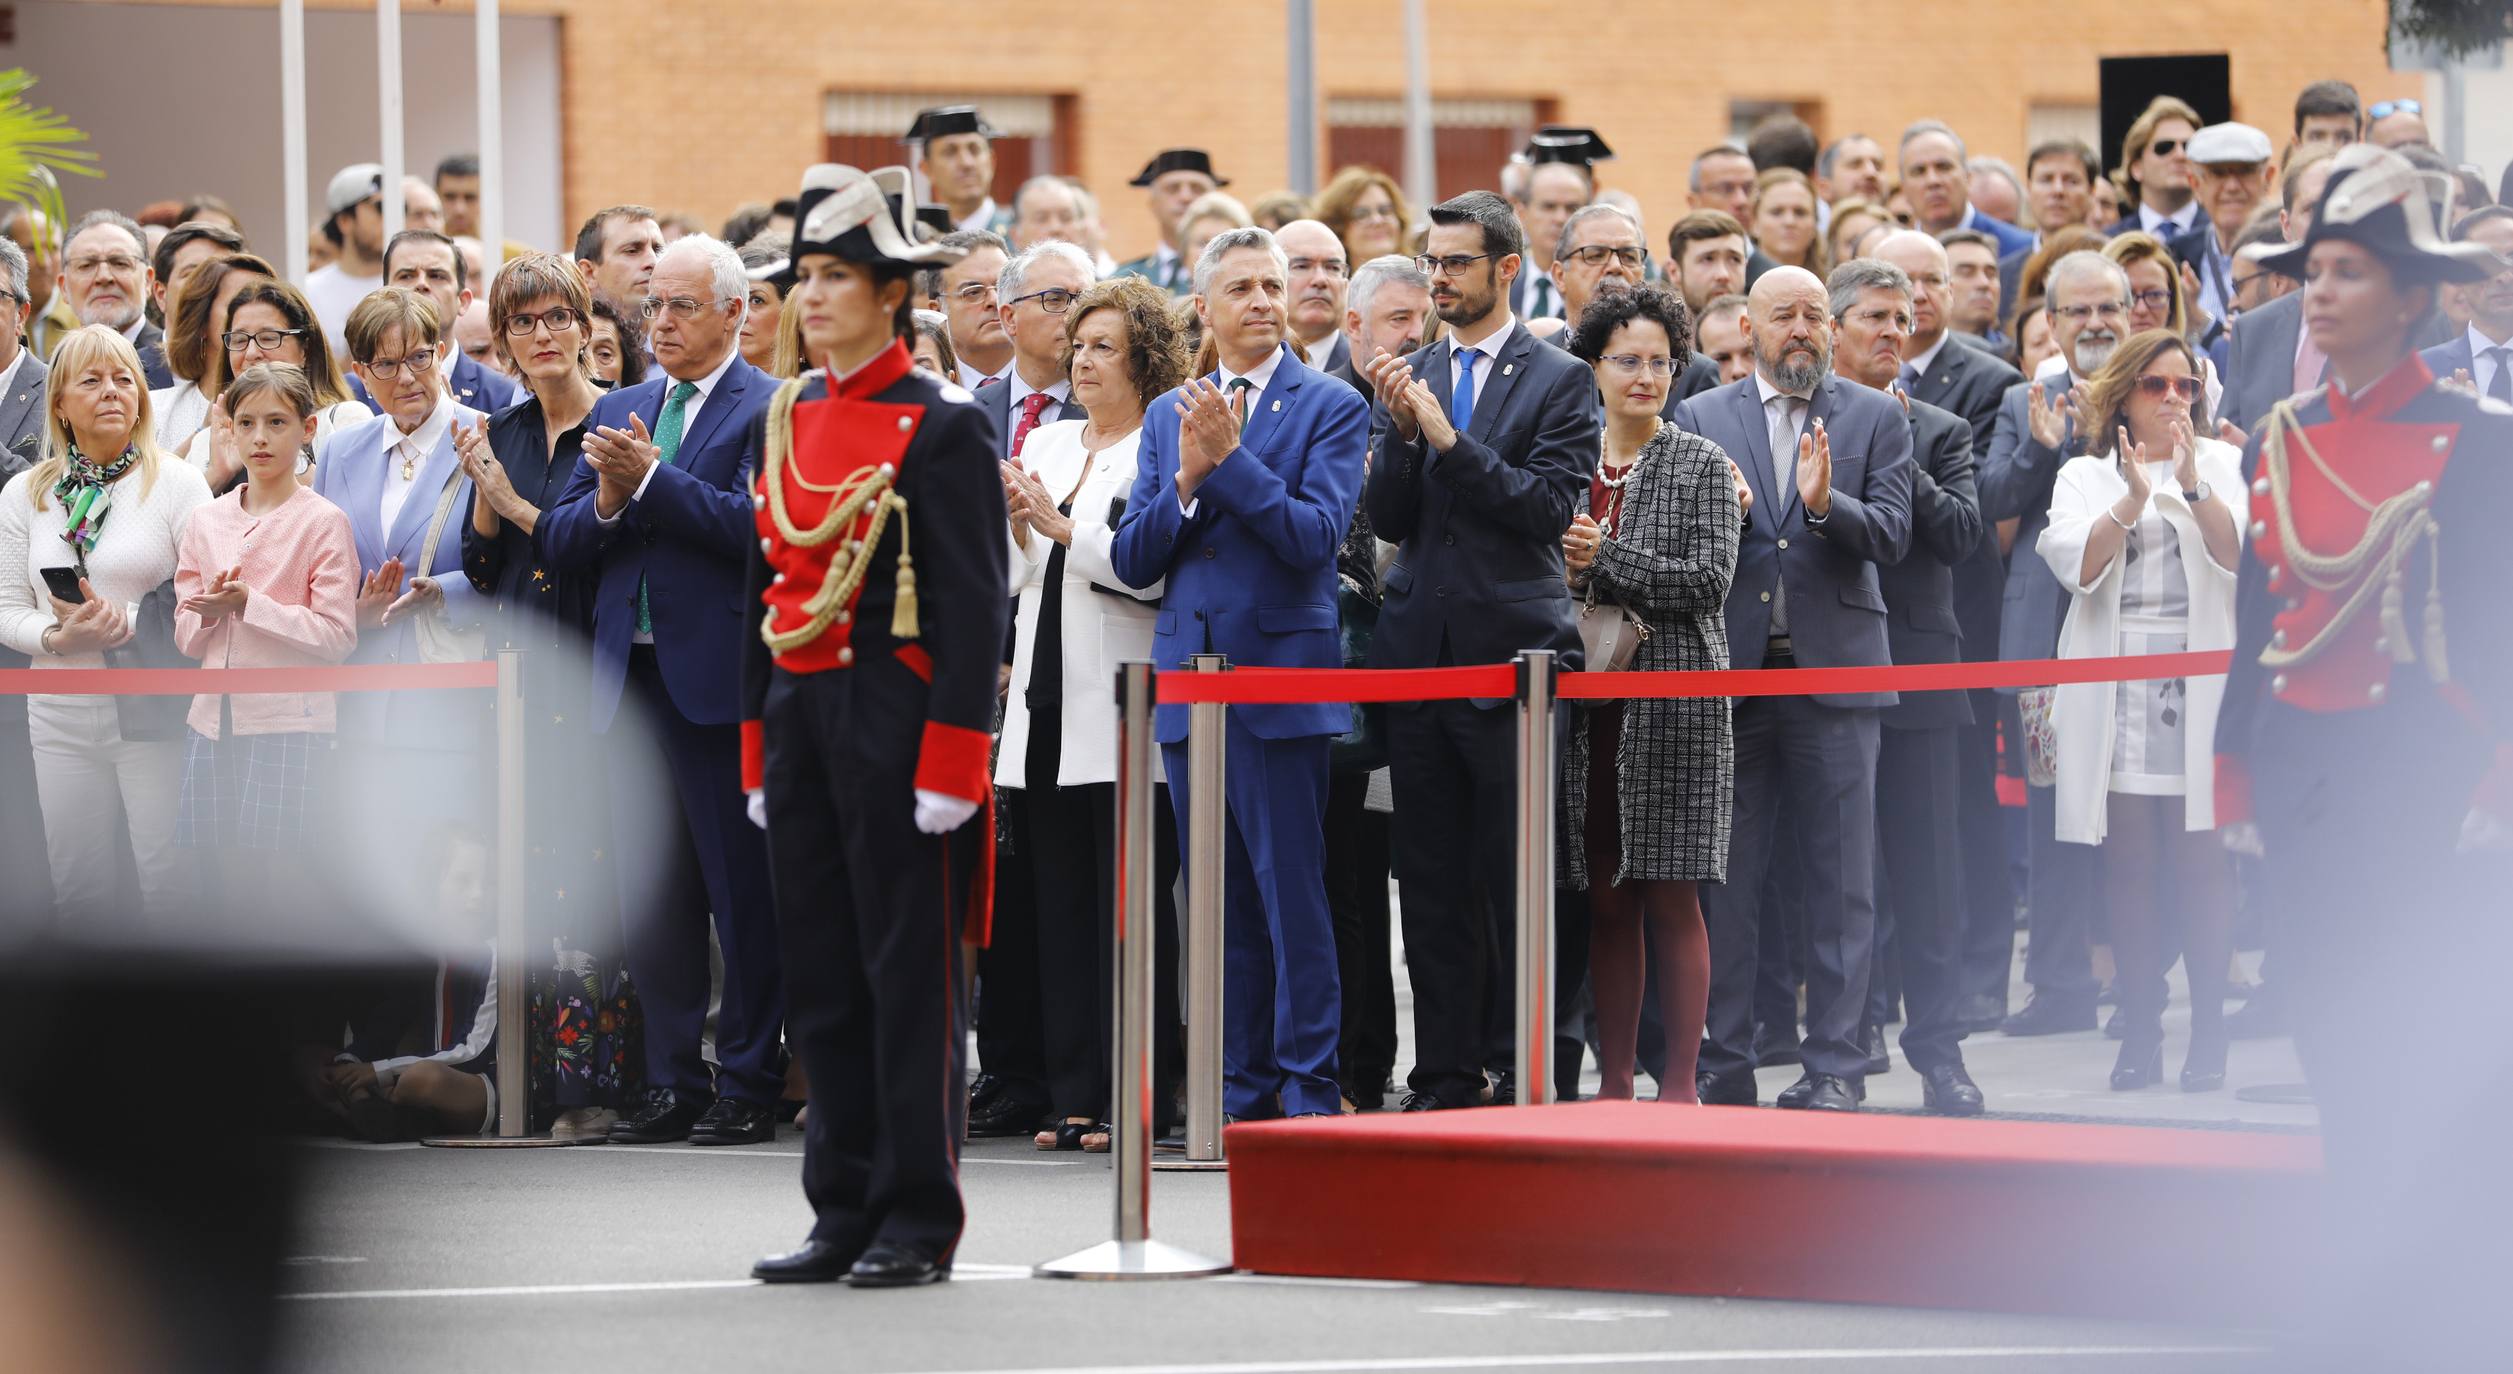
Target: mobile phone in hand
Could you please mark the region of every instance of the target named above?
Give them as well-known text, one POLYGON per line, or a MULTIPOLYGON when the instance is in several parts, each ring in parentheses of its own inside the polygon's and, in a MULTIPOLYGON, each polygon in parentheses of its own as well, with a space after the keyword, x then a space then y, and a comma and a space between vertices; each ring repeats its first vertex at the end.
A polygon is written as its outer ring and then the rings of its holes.
POLYGON ((64 602, 72 604, 82 604, 87 599, 80 585, 80 578, 75 568, 64 566, 46 566, 39 570, 52 596, 64 602))

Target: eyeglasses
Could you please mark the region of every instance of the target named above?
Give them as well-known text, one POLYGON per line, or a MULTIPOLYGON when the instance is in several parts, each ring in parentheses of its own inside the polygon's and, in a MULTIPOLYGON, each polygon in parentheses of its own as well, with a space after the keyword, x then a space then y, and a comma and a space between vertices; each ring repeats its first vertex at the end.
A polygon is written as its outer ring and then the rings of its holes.
POLYGON ((249 345, 258 347, 266 353, 275 352, 291 339, 303 337, 310 331, 301 328, 230 331, 220 336, 228 352, 241 352, 249 345))
POLYGON ((983 301, 993 300, 997 294, 996 287, 988 283, 969 283, 955 289, 951 294, 958 301, 965 305, 973 306, 983 301))
POLYGON ((436 361, 436 349, 427 348, 414 351, 399 359, 375 359, 364 364, 364 370, 380 380, 390 381, 400 376, 406 367, 414 378, 424 374, 433 368, 436 361))
POLYGON ((1392 206, 1370 206, 1368 207, 1356 207, 1351 213, 1351 219, 1356 222, 1368 222, 1380 220, 1397 220, 1400 216, 1392 206))
POLYGON ((67 270, 70 274, 84 276, 106 271, 116 274, 128 274, 138 272, 144 265, 140 258, 125 253, 105 256, 88 256, 70 260, 67 264, 67 270))
POLYGON ((1634 247, 1617 248, 1598 245, 1592 245, 1573 250, 1567 257, 1585 267, 1600 268, 1611 259, 1629 270, 1637 271, 1643 268, 1647 255, 1645 249, 1634 247))
MULTIPOLYGON (((505 317, 503 327, 509 337, 522 338, 531 336, 537 327, 545 325, 553 334, 571 329, 581 324, 585 317, 571 307, 556 307, 537 313, 511 313, 505 317)), ((648 309, 649 318, 654 313, 648 309)))
POLYGON ((694 320, 709 309, 713 303, 683 296, 666 299, 648 297, 643 300, 640 307, 642 318, 651 321, 668 311, 674 319, 684 322, 694 320))
POLYGON ((2051 312, 2055 317, 2080 324, 2095 318, 2118 320, 2128 315, 2128 305, 2117 302, 2108 302, 2097 305, 2077 305, 2051 308, 2051 312))
POLYGON ((2172 156, 2184 147, 2186 140, 2170 139, 2157 139, 2150 143, 2149 150, 2152 154, 2159 156, 2172 156))
POLYGON ((2201 394, 2203 384, 2199 378, 2187 376, 2179 377, 2167 377, 2155 375, 2143 375, 2136 379, 2138 392, 2149 399, 2159 399, 2169 394, 2177 394, 2183 401, 2195 403, 2201 394))
POLYGON ((1645 366, 1652 375, 1661 379, 1673 376, 1675 365, 1672 359, 1661 356, 1644 357, 1626 354, 1600 357, 1599 361, 1614 370, 1626 376, 1636 375, 1645 366))
POLYGON ((2151 310, 2161 310, 2169 307, 2174 297, 2169 288, 2153 288, 2134 293, 2132 300, 2135 306, 2151 310))
POLYGON ((1427 254, 1416 256, 1415 261, 1416 267, 1427 275, 1462 275, 1466 269, 1476 262, 1492 258, 1495 254, 1483 253, 1472 255, 1458 255, 1436 256, 1427 254))
POLYGON ((1290 258, 1286 264, 1291 273, 1321 271, 1331 276, 1340 278, 1347 275, 1348 266, 1344 259, 1337 258, 1290 258))
POLYGON ((2377 102, 2367 108, 2366 113, 2369 121, 2380 120, 2396 112, 2422 116, 2422 104, 2416 99, 2403 99, 2377 102))
POLYGON ((1035 300, 1041 310, 1050 315, 1063 315, 1078 297, 1077 293, 1062 289, 1050 288, 1016 297, 1005 303, 1011 307, 1035 300))

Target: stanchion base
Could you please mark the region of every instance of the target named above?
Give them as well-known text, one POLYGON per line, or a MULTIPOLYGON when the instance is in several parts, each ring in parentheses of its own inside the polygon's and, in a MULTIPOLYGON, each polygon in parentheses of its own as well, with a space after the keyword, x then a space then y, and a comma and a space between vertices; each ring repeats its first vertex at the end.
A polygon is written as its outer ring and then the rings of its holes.
POLYGON ((2254 1085, 2237 1089, 2234 1094, 2235 1100, 2257 1104, 2316 1106, 2316 1100, 2308 1085, 2299 1083, 2254 1085))
POLYGON ((580 1145, 603 1143, 599 1141, 554 1139, 546 1133, 516 1137, 484 1136, 435 1136, 422 1138, 419 1143, 426 1147, 465 1149, 509 1149, 564 1148, 580 1145))
POLYGON ((1189 1159, 1181 1154, 1163 1157, 1156 1156, 1151 1166, 1155 1172, 1195 1172, 1214 1173, 1227 1172, 1229 1165, 1227 1159, 1202 1160, 1189 1159))
POLYGON ((1036 1277, 1096 1280, 1142 1280, 1204 1277, 1230 1273, 1232 1266, 1149 1238, 1139 1242, 1107 1241, 1064 1257, 1037 1265, 1033 1272, 1036 1277))

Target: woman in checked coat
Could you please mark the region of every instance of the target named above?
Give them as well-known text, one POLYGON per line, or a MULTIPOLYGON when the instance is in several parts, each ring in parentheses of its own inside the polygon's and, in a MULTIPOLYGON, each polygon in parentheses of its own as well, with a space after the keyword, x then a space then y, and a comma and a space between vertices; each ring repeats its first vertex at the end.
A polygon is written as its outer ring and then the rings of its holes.
MULTIPOLYGON (((1724 879, 1733 789, 1733 736, 1726 697, 1601 702, 1580 713, 1571 730, 1561 781, 1563 872, 1570 887, 1588 890, 1593 926, 1590 969, 1598 1017, 1603 1098, 1631 1098, 1645 947, 1657 960, 1667 1046, 1660 1100, 1693 1102, 1695 1057, 1708 997, 1709 954, 1697 884, 1724 879)), ((1568 577, 1592 620, 1621 607, 1647 628, 1631 669, 1652 672, 1714 671, 1729 665, 1723 610, 1737 557, 1741 505, 1731 463, 1719 447, 1659 416, 1680 360, 1690 357, 1690 318, 1679 297, 1653 288, 1604 294, 1587 308, 1570 339, 1571 351, 1595 367, 1607 418, 1588 511, 1577 515, 1563 537, 1568 577)))

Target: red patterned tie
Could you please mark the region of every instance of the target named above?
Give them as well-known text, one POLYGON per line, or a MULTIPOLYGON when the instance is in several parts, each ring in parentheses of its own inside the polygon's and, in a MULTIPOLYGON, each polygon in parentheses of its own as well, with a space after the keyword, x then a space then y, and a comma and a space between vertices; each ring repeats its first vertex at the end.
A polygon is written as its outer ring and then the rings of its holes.
POLYGON ((1022 400, 1020 417, 1016 424, 1010 441, 1009 456, 1017 459, 1021 452, 1024 441, 1038 424, 1044 409, 1055 401, 1055 397, 1043 392, 1034 392, 1022 400))

